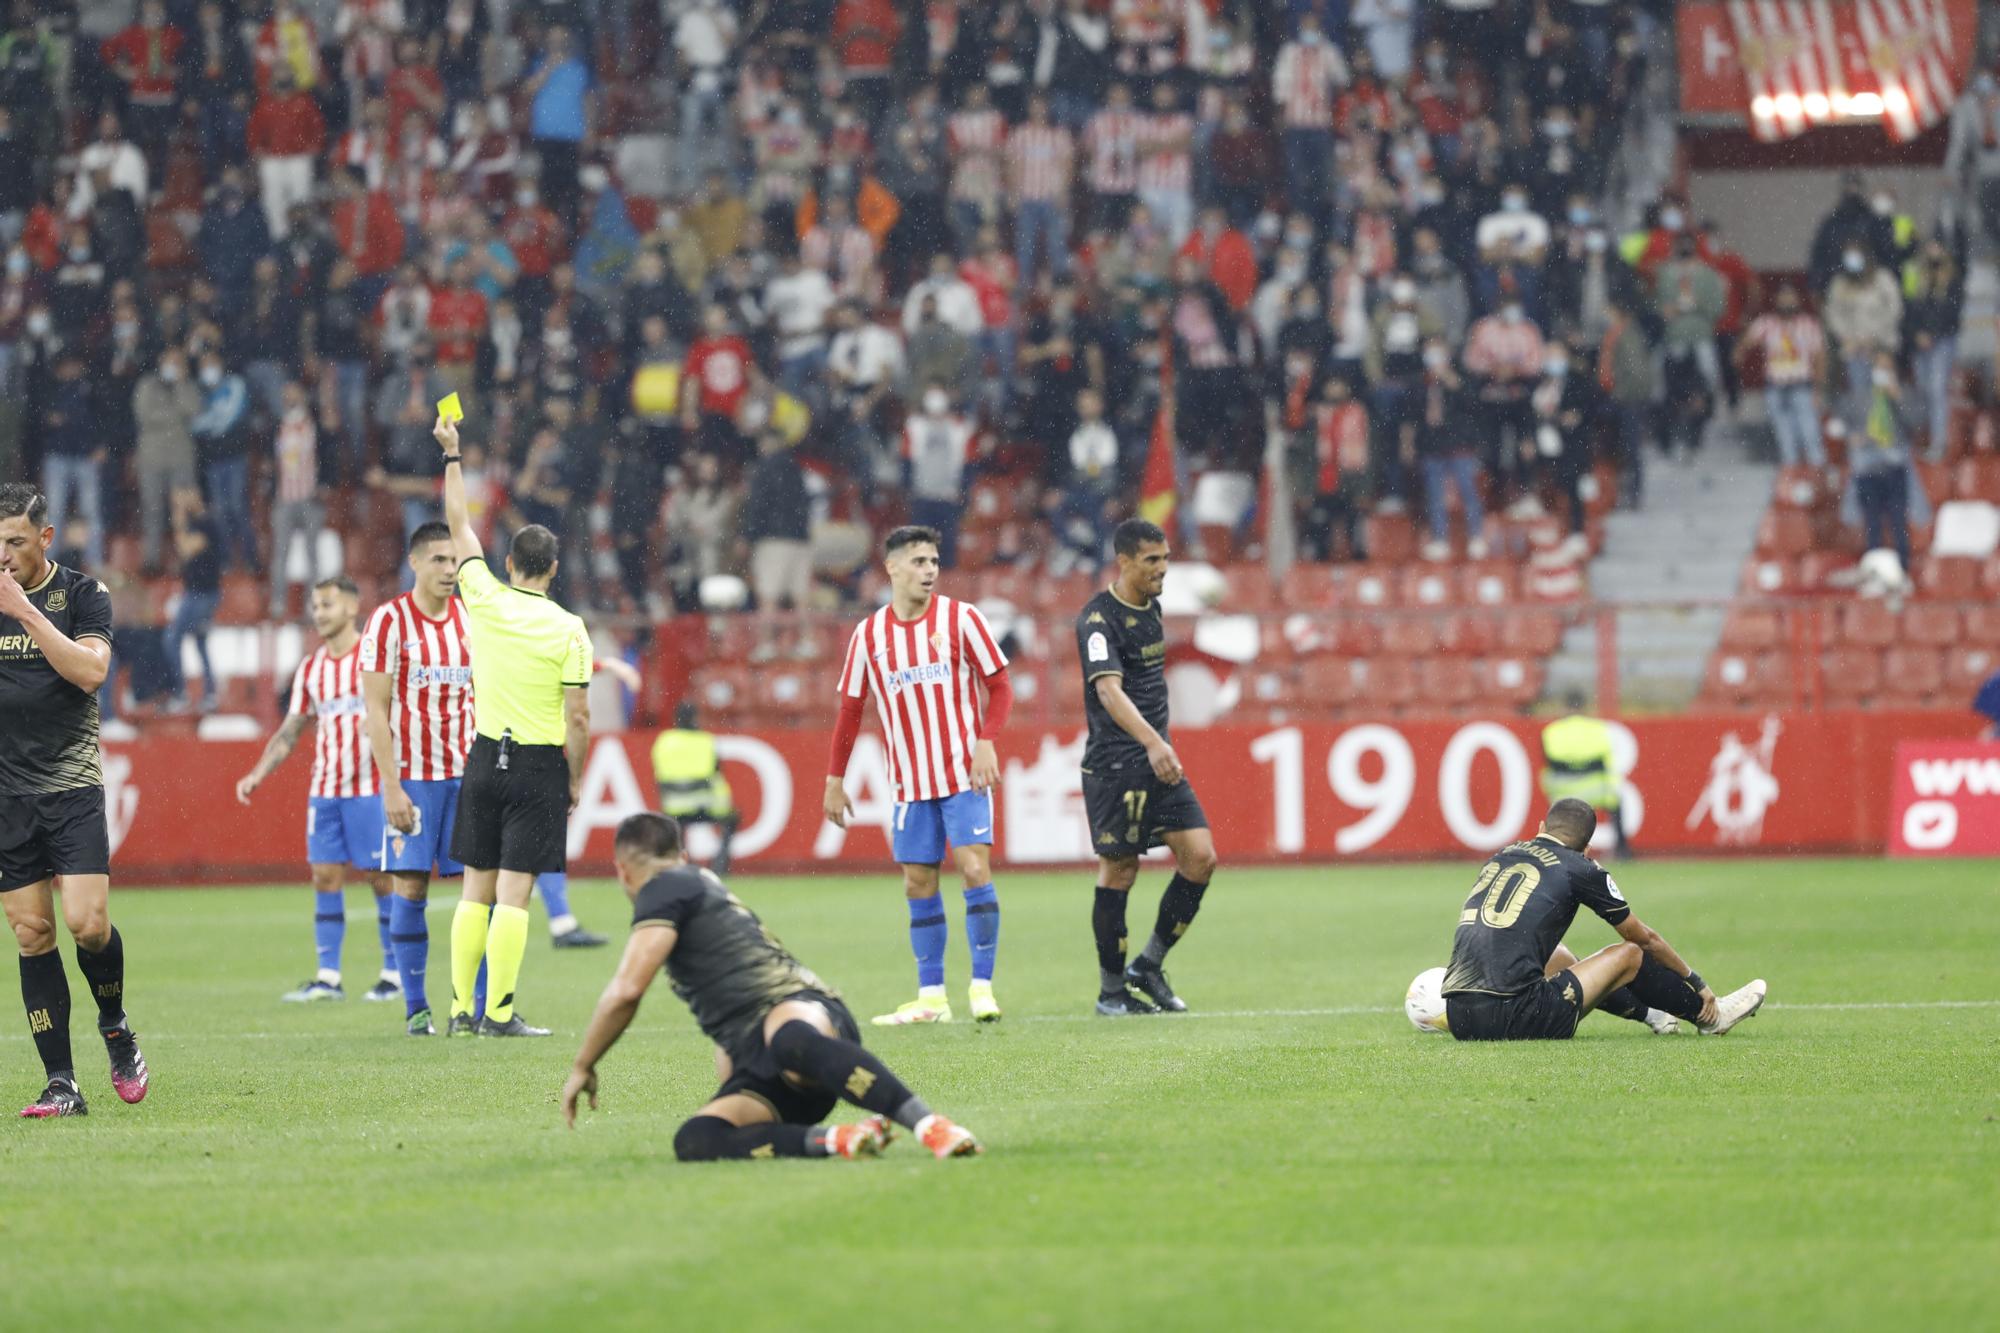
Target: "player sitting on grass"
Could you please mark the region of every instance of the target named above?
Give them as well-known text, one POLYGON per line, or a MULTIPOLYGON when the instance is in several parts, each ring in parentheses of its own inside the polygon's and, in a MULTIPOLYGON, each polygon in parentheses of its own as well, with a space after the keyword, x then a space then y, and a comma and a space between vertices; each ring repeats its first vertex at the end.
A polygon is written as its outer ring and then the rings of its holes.
POLYGON ((1462 910, 1442 988, 1450 1032, 1459 1040, 1568 1039, 1583 1016, 1599 1006, 1625 1017, 1642 1018, 1649 1007, 1695 1023, 1704 1035, 1721 1035, 1758 1011, 1766 994, 1766 983, 1758 979, 1719 1000, 1664 939, 1634 916, 1612 878, 1584 852, 1598 823, 1595 811, 1583 800, 1567 798, 1552 804, 1535 839, 1509 845, 1487 862, 1462 910), (1559 945, 1580 905, 1587 906, 1620 933, 1622 940, 1578 961, 1559 945))
POLYGON ((621 822, 613 845, 617 878, 635 904, 634 927, 619 968, 600 999, 562 1094, 562 1117, 573 1128, 580 1096, 597 1106, 597 1063, 625 1031, 662 966, 704 1032, 715 1044, 720 1086, 712 1099, 679 1127, 673 1145, 680 1161, 785 1157, 861 1157, 879 1155, 897 1123, 909 1129, 939 1159, 980 1153, 973 1134, 931 1110, 859 1042, 858 1027, 839 995, 793 958, 713 873, 687 865, 678 824, 664 815, 643 812, 621 822), (873 1113, 858 1123, 828 1126, 819 1123, 843 1099, 873 1113))

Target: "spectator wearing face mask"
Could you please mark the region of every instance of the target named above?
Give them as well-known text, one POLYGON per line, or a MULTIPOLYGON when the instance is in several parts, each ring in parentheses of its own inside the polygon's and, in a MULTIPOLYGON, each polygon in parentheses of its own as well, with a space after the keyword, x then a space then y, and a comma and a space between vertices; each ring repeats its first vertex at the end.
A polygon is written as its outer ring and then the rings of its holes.
POLYGON ((1470 321, 1470 300, 1463 275, 1445 253, 1438 232, 1431 228, 1420 226, 1412 233, 1412 255, 1409 267, 1418 289, 1417 298, 1419 307, 1437 321, 1447 342, 1455 347, 1464 341, 1470 321))
POLYGON ((1728 299, 1721 276, 1699 257, 1697 237, 1685 232, 1676 237, 1673 255, 1656 273, 1656 300, 1663 322, 1664 377, 1670 416, 1670 444, 1679 443, 1691 460, 1708 419, 1724 397, 1715 333, 1728 299))
POLYGON ((1119 482, 1120 445, 1114 430, 1103 418, 1104 400, 1096 390, 1085 389, 1076 396, 1077 425, 1067 441, 1067 477, 1057 515, 1058 535, 1077 566, 1094 569, 1101 563, 1109 528, 1109 518, 1119 482))
POLYGON ((1424 375, 1413 412, 1404 427, 1399 449, 1407 448, 1422 465, 1429 537, 1422 552, 1427 560, 1442 560, 1449 556, 1449 500, 1455 492, 1464 515, 1468 557, 1479 560, 1487 555, 1481 487, 1480 447, 1483 434, 1471 417, 1475 409, 1467 386, 1454 367, 1449 346, 1442 339, 1432 339, 1423 350, 1424 375))
POLYGON ((203 408, 191 424, 202 472, 208 513, 222 535, 218 556, 226 560, 233 550, 244 568, 261 573, 249 501, 248 462, 251 404, 249 387, 243 377, 227 370, 221 350, 209 349, 200 358, 199 382, 204 396, 203 408))
MULTIPOLYGON (((1400 441, 1407 417, 1415 405, 1424 377, 1424 346, 1442 336, 1442 326, 1418 305, 1416 283, 1407 274, 1397 274, 1388 285, 1387 299, 1377 309, 1373 319, 1373 335, 1365 361, 1371 415, 1379 440, 1400 441)), ((1385 493, 1401 495, 1408 489, 1402 470, 1407 461, 1401 448, 1384 450, 1385 493)))
POLYGON ((1524 463, 1540 489, 1557 491, 1567 501, 1569 530, 1580 542, 1585 522, 1585 511, 1579 485, 1589 466, 1588 423, 1595 419, 1598 406, 1597 388, 1588 377, 1573 371, 1568 347, 1552 340, 1545 350, 1541 379, 1530 395, 1535 424, 1531 439, 1523 443, 1524 463))
POLYGON ((1329 202, 1329 187, 1334 155, 1334 102, 1351 80, 1347 63, 1340 49, 1327 40, 1318 11, 1308 11, 1301 17, 1297 37, 1281 47, 1272 73, 1272 94, 1279 113, 1287 195, 1292 207, 1323 221, 1329 202))
POLYGON ((1311 432, 1314 464, 1313 487, 1302 530, 1307 546, 1317 560, 1329 562, 1336 558, 1335 533, 1338 529, 1350 561, 1364 561, 1367 557, 1361 533, 1372 490, 1370 424, 1366 409, 1354 399, 1348 382, 1337 377, 1328 380, 1313 413, 1311 432))
POLYGON ((1979 70, 1953 109, 1944 169, 1948 185, 1963 187, 1976 204, 1988 238, 2000 244, 2000 82, 1992 69, 1979 70))
POLYGON ((102 473, 107 454, 103 444, 82 357, 73 351, 60 356, 55 365, 55 384, 41 407, 39 425, 43 457, 43 489, 48 501, 49 524, 61 532, 71 517, 81 516, 92 531, 89 562, 93 567, 101 561, 101 535, 103 528, 102 473))
POLYGON ((1479 219, 1474 236, 1475 246, 1483 262, 1492 266, 1511 261, 1539 267, 1546 255, 1552 238, 1549 222, 1532 208, 1528 188, 1523 182, 1512 181, 1502 189, 1499 208, 1479 219))
POLYGON ((1905 399, 1893 352, 1881 349, 1870 358, 1867 374, 1849 390, 1847 409, 1852 480, 1843 516, 1857 510, 1869 550, 1894 546, 1906 574, 1912 566, 1909 533, 1911 503, 1910 454, 1904 417, 1905 399))
POLYGON ((282 386, 282 410, 273 443, 275 483, 271 516, 272 523, 270 613, 273 620, 284 618, 289 587, 300 580, 290 579, 290 552, 296 538, 304 543, 304 585, 309 589, 335 571, 320 569, 318 536, 325 525, 324 493, 321 486, 317 426, 310 409, 306 387, 295 379, 282 386))
POLYGON ((903 435, 903 456, 911 522, 936 529, 941 534, 940 565, 949 569, 955 562, 958 531, 965 507, 967 470, 973 459, 977 433, 973 421, 955 411, 945 383, 933 382, 926 386, 917 410, 906 419, 903 435))
POLYGON ((1533 414, 1527 397, 1541 371, 1545 348, 1541 331, 1527 316, 1519 300, 1511 300, 1496 313, 1475 322, 1469 333, 1463 358, 1464 367, 1477 381, 1478 416, 1485 430, 1486 455, 1497 474, 1512 475, 1520 443, 1533 429, 1533 414))
POLYGON ((1741 363, 1754 354, 1762 366, 1766 412, 1776 440, 1781 463, 1787 467, 1806 464, 1819 469, 1826 463, 1821 427, 1821 394, 1826 381, 1827 352, 1824 334, 1817 318, 1803 310, 1797 289, 1788 284, 1778 289, 1773 309, 1753 320, 1735 354, 1741 363))
POLYGON ((1892 274, 1878 263, 1874 251, 1852 243, 1841 254, 1840 271, 1828 285, 1824 309, 1826 331, 1832 336, 1844 365, 1849 390, 1868 384, 1875 357, 1881 351, 1895 352, 1899 345, 1903 306, 1902 294, 1892 274))
POLYGON ((1850 171, 1842 175, 1840 197, 1815 230, 1808 258, 1808 277, 1814 291, 1825 293, 1833 280, 1845 267, 1848 252, 1858 252, 1877 266, 1894 262, 1894 240, 1890 220, 1876 213, 1860 172, 1850 171))
POLYGON ((176 492, 197 486, 195 443, 190 426, 205 404, 205 397, 188 372, 187 357, 178 347, 170 346, 161 354, 158 368, 140 379, 133 394, 140 507, 142 561, 147 569, 156 571, 160 564, 171 498, 176 492))
POLYGON ((286 234, 293 205, 310 201, 314 187, 316 160, 325 147, 327 132, 324 118, 312 94, 297 85, 289 71, 280 68, 250 116, 246 131, 247 148, 258 163, 261 201, 270 235, 282 239, 286 234))
POLYGON ((1948 451, 1951 378, 1957 364, 1958 338, 1965 302, 1966 277, 1964 232, 1959 231, 1954 245, 1948 246, 1943 239, 1931 239, 1905 269, 1904 337, 1911 357, 1911 372, 1922 403, 1928 457, 1941 461, 1948 451))

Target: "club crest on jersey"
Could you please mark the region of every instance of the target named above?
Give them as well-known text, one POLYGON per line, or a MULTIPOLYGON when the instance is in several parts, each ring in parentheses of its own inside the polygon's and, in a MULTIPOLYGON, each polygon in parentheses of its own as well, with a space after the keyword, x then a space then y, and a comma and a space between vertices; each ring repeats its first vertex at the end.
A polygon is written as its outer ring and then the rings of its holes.
POLYGON ((931 645, 936 653, 941 656, 945 655, 947 647, 947 639, 945 633, 941 630, 937 630, 930 638, 931 645))
POLYGON ((46 603, 46 612, 55 613, 65 610, 67 605, 67 597, 66 590, 56 589, 49 594, 46 603))

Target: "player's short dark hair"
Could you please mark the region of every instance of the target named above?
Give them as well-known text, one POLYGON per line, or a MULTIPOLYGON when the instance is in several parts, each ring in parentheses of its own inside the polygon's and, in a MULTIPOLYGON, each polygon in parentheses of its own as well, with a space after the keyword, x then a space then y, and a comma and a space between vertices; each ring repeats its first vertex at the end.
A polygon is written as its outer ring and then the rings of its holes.
POLYGON ((1551 805, 1544 819, 1547 830, 1563 843, 1579 850, 1587 846, 1597 827, 1597 813, 1589 803, 1576 798, 1564 798, 1551 805))
POLYGON ((421 524, 411 533, 408 546, 409 551, 413 554, 422 547, 438 541, 451 542, 453 538, 449 526, 442 521, 432 520, 421 524))
POLYGON ((675 819, 657 812, 642 812, 628 817, 619 824, 614 838, 614 855, 665 860, 678 856, 682 848, 681 827, 675 819))
POLYGON ((348 596, 359 598, 359 589, 354 580, 344 575, 338 575, 320 580, 312 586, 314 591, 330 588, 348 596))
POLYGON ((1122 556, 1136 556, 1143 546, 1150 544, 1165 544, 1167 540, 1164 530, 1156 524, 1144 519, 1132 518, 1120 523, 1114 531, 1113 544, 1115 552, 1122 556))
POLYGON ((941 535, 935 528, 919 525, 905 525, 893 529, 884 540, 883 553, 885 557, 893 555, 900 550, 913 545, 930 544, 941 549, 942 545, 941 535))
POLYGON ((532 579, 547 576, 556 566, 559 547, 555 534, 547 527, 532 523, 514 532, 507 555, 517 576, 532 579))
POLYGON ((47 500, 41 491, 31 484, 20 482, 0 483, 0 519, 26 516, 31 527, 38 531, 47 525, 47 500))

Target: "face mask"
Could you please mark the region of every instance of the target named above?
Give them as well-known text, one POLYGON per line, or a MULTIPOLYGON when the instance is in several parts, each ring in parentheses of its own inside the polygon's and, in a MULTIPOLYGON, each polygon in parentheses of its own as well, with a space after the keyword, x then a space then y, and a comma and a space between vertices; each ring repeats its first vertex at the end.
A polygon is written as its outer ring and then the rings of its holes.
POLYGON ((1872 210, 1877 216, 1886 217, 1890 216, 1894 210, 1894 201, 1891 196, 1884 194, 1878 194, 1872 201, 1872 210))
POLYGON ((222 380, 222 372, 219 367, 211 366, 204 366, 200 372, 200 380, 205 387, 215 388, 222 380))
POLYGON ((1567 359, 1562 357, 1550 357, 1544 361, 1544 370, 1547 375, 1554 377, 1560 377, 1565 376, 1568 368, 1567 359))
POLYGON ((75 263, 86 263, 90 257, 90 252, 88 248, 83 246, 72 246, 67 253, 69 259, 75 263))
POLYGON ((1548 121, 1543 124, 1542 131, 1546 137, 1557 140, 1565 139, 1570 136, 1573 130, 1572 123, 1566 121, 1548 121))
POLYGON ((515 197, 517 205, 524 208, 529 208, 534 206, 537 200, 536 192, 532 190, 522 190, 517 192, 515 197))
POLYGON ((177 366, 167 365, 161 367, 158 373, 161 381, 167 384, 175 384, 181 377, 181 371, 177 366))
POLYGON ((295 424, 304 420, 306 416, 306 409, 302 406, 291 406, 286 409, 285 417, 287 421, 295 424))
POLYGON ((1292 228, 1285 233, 1285 242, 1289 247, 1300 250, 1310 250, 1314 237, 1310 229, 1302 228, 1292 228))
POLYGON ((47 335, 51 328, 51 320, 48 314, 41 312, 37 312, 27 317, 26 328, 31 335, 39 338, 47 335))
POLYGON ((1894 386, 1896 382, 1896 376, 1892 370, 1882 369, 1876 369, 1872 375, 1873 384, 1879 388, 1889 388, 1894 386))
POLYGON ((1680 210, 1671 208, 1662 211, 1660 215, 1660 226, 1669 231, 1679 231, 1684 224, 1684 217, 1680 210))
POLYGON ((1503 308, 1501 312, 1502 319, 1508 323, 1517 323, 1521 321, 1524 313, 1522 307, 1515 305, 1510 305, 1503 308))
POLYGON ((1319 304, 1313 301, 1307 301, 1300 304, 1297 308, 1297 314, 1299 318, 1308 320, 1317 319, 1321 312, 1319 304))
POLYGON ((1278 278, 1288 284, 1294 284, 1305 276, 1307 266, 1300 260, 1288 259, 1280 262, 1276 271, 1278 278))
POLYGON ((1399 304, 1407 304, 1413 302, 1416 297, 1416 291, 1414 283, 1407 279, 1399 279, 1392 282, 1390 286, 1390 293, 1392 301, 1399 304))
POLYGON ((1527 201, 1524 196, 1517 194, 1503 195, 1503 208, 1509 212, 1517 212, 1525 210, 1527 206, 1527 201))
POLYGON ((1318 46, 1323 40, 1323 33, 1316 29, 1305 30, 1300 33, 1300 42, 1308 46, 1318 46))
POLYGON ((454 35, 463 35, 471 30, 473 23, 472 14, 454 11, 447 15, 447 28, 454 35))
POLYGON ((1437 347, 1431 347, 1426 349, 1423 355, 1424 364, 1428 369, 1435 370, 1445 367, 1448 363, 1448 354, 1445 349, 1437 347))
POLYGON ((28 272, 30 261, 24 253, 16 252, 7 257, 7 271, 10 276, 22 276, 28 272))
POLYGON ((948 410, 949 404, 948 396, 943 391, 931 390, 924 395, 923 404, 924 408, 927 413, 934 416, 942 415, 948 410))
POLYGON ((120 320, 114 323, 114 333, 116 337, 123 339, 133 338, 140 332, 140 325, 135 321, 120 320))
POLYGON ((1578 205, 1571 208, 1568 212, 1568 219, 1572 225, 1581 226, 1588 224, 1591 220, 1592 216, 1591 210, 1587 207, 1578 205))
POLYGON ((1973 90, 1982 97, 1992 95, 2000 84, 1990 72, 1982 72, 1973 80, 1973 90))
POLYGON ((1843 266, 1849 273, 1858 274, 1863 271, 1865 264, 1865 257, 1857 252, 1847 252, 1843 257, 1843 266))
POLYGON ((1608 238, 1605 233, 1598 231, 1592 231, 1585 236, 1585 249, 1591 253, 1602 253, 1607 248, 1608 238))
POLYGON ((1443 203, 1445 194, 1441 186, 1426 185, 1419 192, 1419 198, 1421 203, 1427 206, 1435 206, 1443 203))

